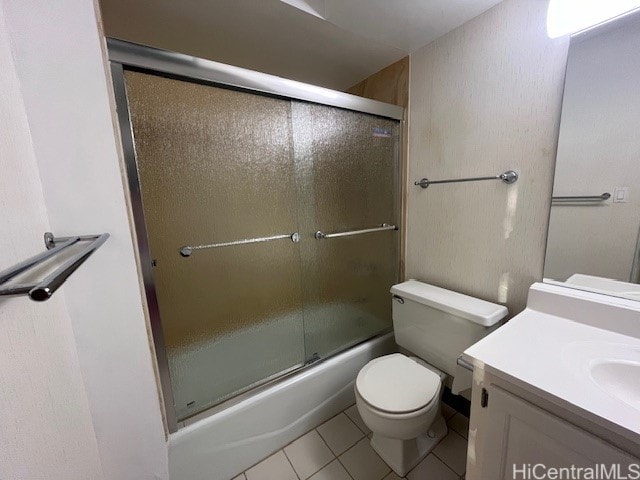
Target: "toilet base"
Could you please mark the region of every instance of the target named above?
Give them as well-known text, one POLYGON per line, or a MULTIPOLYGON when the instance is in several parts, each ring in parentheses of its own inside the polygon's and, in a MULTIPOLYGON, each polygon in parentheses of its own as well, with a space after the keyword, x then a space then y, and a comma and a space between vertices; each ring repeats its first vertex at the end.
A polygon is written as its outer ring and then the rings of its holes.
POLYGON ((374 432, 371 441, 371 445, 378 454, 397 475, 403 477, 433 450, 433 449, 447 433, 447 427, 443 416, 439 414, 434 421, 427 432, 414 439, 406 440, 401 440, 382 436, 374 432))

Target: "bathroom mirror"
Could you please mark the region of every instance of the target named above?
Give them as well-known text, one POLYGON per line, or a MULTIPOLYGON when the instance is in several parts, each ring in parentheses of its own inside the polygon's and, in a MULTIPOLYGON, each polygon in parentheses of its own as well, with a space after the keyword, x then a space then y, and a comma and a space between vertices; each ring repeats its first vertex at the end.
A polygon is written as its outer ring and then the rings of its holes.
POLYGON ((566 286, 640 300, 640 244, 639 240, 640 214, 640 14, 636 13, 572 37, 569 53, 563 102, 544 272, 545 282, 561 282, 566 286))

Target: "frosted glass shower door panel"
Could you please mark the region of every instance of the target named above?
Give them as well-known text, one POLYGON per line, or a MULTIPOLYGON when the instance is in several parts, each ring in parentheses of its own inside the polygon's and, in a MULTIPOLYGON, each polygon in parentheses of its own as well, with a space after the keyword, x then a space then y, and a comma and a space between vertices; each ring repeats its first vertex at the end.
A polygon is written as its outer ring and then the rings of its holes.
POLYGON ((177 416, 183 419, 269 378, 303 364, 304 353, 299 245, 288 238, 265 242, 196 249, 186 258, 179 254, 180 247, 218 244, 298 232, 290 120, 290 102, 282 100, 142 73, 127 71, 125 76, 149 244, 155 266, 153 270, 177 416))
MULTIPOLYGON (((380 226, 384 223, 397 224, 398 218, 397 187, 398 157, 397 144, 399 132, 398 122, 373 116, 320 105, 292 102, 292 121, 299 195, 300 226, 302 231, 332 233, 380 226)), ((305 315, 305 347, 307 355, 325 357, 392 327, 390 289, 398 277, 398 231, 391 230, 338 238, 316 239, 309 235, 300 243, 303 269, 303 292, 305 315)))

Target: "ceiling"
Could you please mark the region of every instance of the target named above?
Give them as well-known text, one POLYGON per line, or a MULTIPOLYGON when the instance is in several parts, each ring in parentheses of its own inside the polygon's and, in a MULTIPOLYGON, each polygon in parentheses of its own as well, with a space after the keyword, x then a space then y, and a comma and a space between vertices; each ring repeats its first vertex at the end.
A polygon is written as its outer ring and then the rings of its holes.
POLYGON ((344 90, 497 4, 499 0, 123 0, 100 0, 105 31, 107 36, 197 56, 330 88, 344 90))

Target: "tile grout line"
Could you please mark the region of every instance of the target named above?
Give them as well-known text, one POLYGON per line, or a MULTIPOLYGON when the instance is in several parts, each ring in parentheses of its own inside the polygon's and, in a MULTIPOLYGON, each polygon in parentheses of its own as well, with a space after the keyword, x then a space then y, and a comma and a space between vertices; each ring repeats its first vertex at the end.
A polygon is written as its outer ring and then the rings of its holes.
MULTIPOLYGON (((341 455, 344 453, 364 438, 368 437, 350 418, 346 413, 346 409, 342 412, 349 421, 351 423, 356 427, 356 430, 360 432, 363 436, 358 438, 354 443, 354 444, 347 448, 348 449, 343 452, 339 454, 341 455)), ((318 427, 316 427, 316 431, 336 458, 340 455, 336 455, 332 448, 328 444, 328 443, 324 438, 318 428, 333 419, 339 416, 341 414, 338 414, 331 419, 324 423, 318 427)), ((352 407, 347 407, 350 408, 352 407)))
MULTIPOLYGON (((311 432, 311 431, 316 429, 315 428, 311 430, 296 438, 278 450, 268 455, 260 460, 254 464, 245 469, 241 474, 245 474, 246 478, 246 472, 264 461, 272 456, 277 454, 280 451, 282 451, 290 464, 291 463, 286 454, 287 453, 283 450, 288 447, 294 443, 299 439, 311 432)), ((294 467, 294 471, 299 478, 297 473, 294 467)), ((293 469, 293 464, 292 467, 293 469)))
MULTIPOLYGON (((351 418, 346 414, 346 410, 356 404, 353 404, 348 407, 330 418, 317 427, 316 427, 293 440, 283 447, 277 451, 276 451, 252 465, 239 474, 244 474, 246 479, 246 473, 247 471, 261 463, 268 458, 278 453, 278 451, 282 451, 285 456, 290 464, 299 480, 307 480, 305 479, 301 479, 287 455, 285 449, 312 431, 315 430, 327 447, 336 460, 338 457, 329 446, 325 440, 317 429, 319 427, 332 420, 342 414, 344 414, 351 422, 355 424, 351 418)), ((326 464, 307 478, 316 474, 323 468, 328 465, 331 461, 326 464)), ((363 433, 364 437, 368 436, 356 425, 357 430, 363 433)), ((349 472, 347 472, 351 478, 352 478, 349 472)), ((361 440, 360 438, 356 443, 361 440)), ((351 447, 355 446, 355 442, 353 446, 351 447)), ((346 451, 342 453, 346 453, 346 451)))
MULTIPOLYGON (((334 456, 334 459, 338 461, 339 463, 343 468, 351 480, 354 480, 353 477, 349 471, 339 458, 331 449, 326 441, 318 431, 319 436, 322 440, 329 449, 334 456)), ((343 454, 351 448, 350 446, 350 448, 346 450, 343 454)), ((352 447, 356 445, 354 443, 354 445, 352 447)))
MULTIPOLYGON (((268 455, 260 460, 254 464, 246 468, 244 471, 237 475, 244 474, 245 476, 246 479, 246 472, 251 469, 255 467, 264 461, 272 456, 277 454, 279 450, 278 450, 268 455)), ((281 450, 285 451, 283 449, 279 449, 281 450)))
MULTIPOLYGON (((450 466, 448 464, 445 460, 441 458, 435 453, 435 448, 443 442, 446 437, 445 435, 438 443, 431 452, 435 457, 439 460, 450 470, 456 475, 462 476, 466 475, 466 463, 465 466, 465 472, 460 475, 450 466)), ((454 434, 464 440, 468 449, 468 440, 454 430, 448 427, 449 432, 454 434)), ((466 449, 465 452, 466 455, 466 449)))
POLYGON ((342 462, 339 457, 336 457, 336 459, 343 468, 344 470, 347 474, 351 480, 354 480, 353 475, 352 477, 351 473, 342 462))
MULTIPOLYGON (((254 465, 243 471, 238 475, 245 475, 246 480, 246 472, 268 458, 278 453, 278 451, 282 451, 298 480, 306 480, 315 475, 335 460, 340 464, 351 480, 355 479, 349 470, 345 466, 340 457, 348 452, 352 449, 360 442, 365 439, 371 440, 370 436, 345 412, 356 404, 353 404, 330 418, 317 427, 309 431, 290 442, 284 447, 258 462, 254 465), (310 475, 303 479, 295 469, 290 459, 284 449, 294 443, 301 438, 314 431, 315 431, 322 441, 332 454, 333 458, 310 475), (352 445, 339 455, 336 455, 318 429, 319 427, 341 415, 344 414, 347 418, 363 436, 352 445)), ((444 440, 445 436, 434 448, 430 453, 447 467, 448 470, 452 472, 461 480, 465 478, 466 471, 460 475, 446 462, 435 453, 435 448, 444 440)), ((444 422, 447 424, 448 430, 459 437, 468 445, 468 439, 448 425, 449 421, 455 416, 459 414, 466 418, 461 412, 456 411, 444 422)), ((418 466, 416 465, 407 475, 411 474, 418 466)), ((405 476, 400 478, 405 480, 409 477, 405 476)), ((392 469, 386 475, 394 471, 392 469)))
MULTIPOLYGON (((465 438, 463 434, 454 429, 449 425, 449 421, 451 420, 458 415, 459 415, 465 419, 466 419, 468 423, 470 419, 459 412, 457 412, 447 420, 445 418, 445 423, 447 424, 448 430, 450 430, 456 433, 464 438, 468 441, 468 438, 467 438, 465 438)), ((467 436, 468 437, 468 431, 467 432, 467 436)))
MULTIPOLYGON (((366 432, 360 428, 356 422, 354 422, 352 418, 348 415, 346 409, 344 412, 345 416, 349 419, 349 421, 355 425, 358 430, 360 430, 365 437, 367 436, 367 432, 366 432)), ((363 421, 361 416, 360 418, 362 421, 362 423, 364 423, 364 419, 363 421)), ((360 412, 358 412, 358 415, 360 415, 360 412)), ((366 422, 365 425, 366 427, 366 422)))
MULTIPOLYGON (((325 424, 342 414, 343 414, 348 417, 345 412, 346 412, 346 409, 341 411, 337 414, 328 419, 316 428, 316 429, 321 426, 325 424)), ((350 406, 346 408, 348 409, 352 407, 350 406)))
POLYGON ((467 439, 463 438, 465 437, 463 436, 454 430, 452 429, 449 430, 454 433, 460 437, 467 442, 467 439))
POLYGON ((315 431, 322 441, 327 447, 333 456, 333 458, 326 463, 324 464, 317 470, 310 475, 303 479, 301 480, 305 480, 311 477, 317 473, 332 462, 333 460, 337 459, 337 458, 324 439, 316 427, 316 428, 307 433, 310 433, 311 431, 315 431))
MULTIPOLYGON (((372 440, 369 438, 365 435, 365 436, 358 440, 357 442, 342 453, 341 456, 344 455, 353 448, 364 439, 368 439, 369 441, 369 446, 371 446, 370 441, 372 440)), ((389 473, 393 472, 393 470, 374 450, 373 450, 376 456, 382 460, 384 464, 389 470, 389 471, 385 473, 385 477, 389 475, 389 473)), ((337 457, 338 460, 342 465, 347 472, 349 476, 353 479, 353 477, 349 471, 339 458, 341 457, 337 457)))
POLYGON ((362 433, 363 437, 359 438, 356 442, 357 444, 362 438, 366 438, 367 436, 367 434, 350 418, 348 414, 346 414, 346 409, 344 413, 350 423, 354 425, 358 431, 362 433))
POLYGON ((305 479, 301 479, 300 476, 296 470, 288 456, 284 450, 284 448, 281 449, 281 450, 291 467, 294 472, 294 473, 299 480, 307 480, 305 479))
POLYGON ((447 467, 447 469, 454 473, 454 475, 461 477, 461 476, 465 475, 466 472, 461 475, 459 474, 451 467, 441 458, 432 451, 431 454, 432 454, 443 464, 447 467))
MULTIPOLYGON (((346 410, 347 410, 353 406, 355 406, 355 404, 351 406, 344 410, 344 412, 347 418, 362 432, 365 437, 367 437, 368 433, 363 430, 358 425, 346 412, 346 410)), ((356 406, 356 410, 357 412, 357 408, 356 406)), ((363 419, 362 422, 364 423, 363 419)), ((359 411, 358 414, 359 416, 359 411)))

